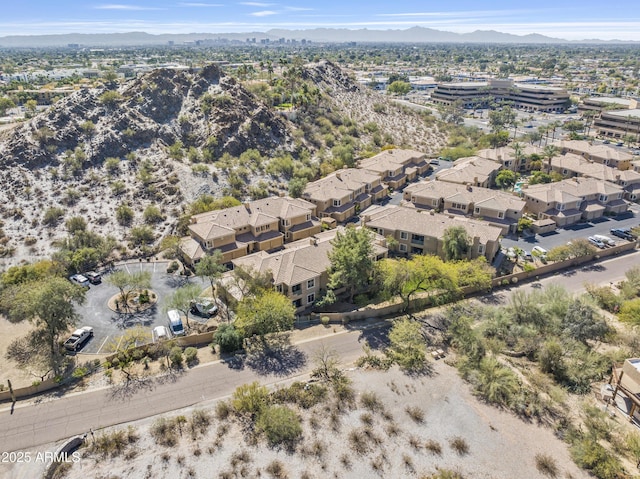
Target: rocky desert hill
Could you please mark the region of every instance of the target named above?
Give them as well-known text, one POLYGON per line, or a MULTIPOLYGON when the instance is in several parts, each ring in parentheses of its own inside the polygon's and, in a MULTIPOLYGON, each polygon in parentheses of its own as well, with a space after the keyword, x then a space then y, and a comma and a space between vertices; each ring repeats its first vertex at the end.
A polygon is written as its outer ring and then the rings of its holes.
POLYGON ((81 216, 89 229, 102 236, 112 235, 122 255, 143 249, 149 253, 161 237, 173 232, 188 203, 207 192, 215 197, 230 195, 240 199, 259 197, 285 190, 292 178, 314 179, 344 165, 351 165, 357 157, 375 154, 383 144, 395 144, 434 153, 444 146, 446 139, 433 120, 399 106, 378 93, 360 88, 344 70, 329 62, 318 62, 289 70, 289 77, 243 83, 214 65, 192 70, 159 69, 122 84, 107 84, 99 88, 79 90, 24 124, 3 133, 0 139, 0 216, 0 267, 48 257, 69 234, 67 220, 81 216), (273 106, 291 99, 292 106, 273 106))

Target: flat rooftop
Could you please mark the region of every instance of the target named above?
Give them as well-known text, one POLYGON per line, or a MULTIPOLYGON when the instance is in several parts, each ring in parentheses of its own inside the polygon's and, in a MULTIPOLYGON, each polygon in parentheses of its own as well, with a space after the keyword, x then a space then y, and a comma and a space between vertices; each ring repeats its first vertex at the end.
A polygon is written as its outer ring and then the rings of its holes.
POLYGON ((618 110, 610 111, 606 112, 607 115, 611 115, 621 117, 627 118, 628 117, 635 117, 640 120, 640 109, 631 109, 627 110, 618 110))

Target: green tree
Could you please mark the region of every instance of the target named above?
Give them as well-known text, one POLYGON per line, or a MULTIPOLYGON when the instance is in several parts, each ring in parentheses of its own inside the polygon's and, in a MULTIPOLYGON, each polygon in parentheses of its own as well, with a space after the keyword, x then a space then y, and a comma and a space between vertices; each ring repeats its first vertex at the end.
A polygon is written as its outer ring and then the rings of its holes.
POLYGON ((270 445, 274 446, 282 444, 292 447, 302 434, 302 428, 300 419, 294 411, 285 406, 270 406, 261 411, 256 422, 256 428, 263 433, 264 433, 270 445))
POLYGON ((388 349, 388 355, 403 369, 409 371, 419 371, 424 369, 427 360, 426 355, 426 345, 422 336, 421 323, 406 318, 394 321, 392 328, 389 334, 390 345, 388 349))
POLYGON ((410 83, 399 80, 397 80, 388 85, 387 90, 389 93, 399 95, 405 95, 410 92, 412 88, 410 83))
POLYGON ((636 298, 631 300, 625 301, 622 305, 620 309, 619 316, 620 320, 627 322, 634 325, 640 325, 640 298, 636 298))
POLYGON ((471 246, 471 239, 463 226, 455 226, 445 229, 443 237, 443 250, 446 260, 458 260, 466 258, 471 246))
POLYGON ((29 320, 34 324, 36 332, 31 337, 33 341, 37 341, 43 348, 47 348, 49 364, 56 376, 59 372, 63 357, 59 348, 61 336, 76 325, 78 317, 74 306, 84 303, 85 297, 85 290, 61 277, 53 277, 34 282, 24 283, 14 297, 15 305, 10 319, 29 320))
POLYGON ((236 388, 232 396, 231 403, 236 412, 240 414, 247 414, 255 417, 259 413, 268 405, 269 399, 269 394, 267 388, 261 385, 257 382, 252 382, 254 383, 242 385, 236 388))
POLYGON ((557 381, 562 382, 566 379, 566 367, 564 359, 565 348, 563 347, 561 343, 554 339, 552 339, 545 342, 539 350, 538 353, 538 360, 542 371, 546 373, 552 374, 557 381))
POLYGON ((346 287, 349 292, 349 299, 351 303, 356 292, 362 290, 368 285, 374 269, 373 242, 373 234, 367 229, 350 226, 343 232, 338 232, 331 242, 332 250, 327 254, 330 261, 328 288, 335 289, 346 287))
POLYGON ((150 205, 145 208, 143 214, 143 218, 146 223, 151 224, 155 224, 164 221, 165 217, 162 213, 159 207, 155 205, 150 205))
POLYGON ((10 98, 4 97, 0 97, 0 116, 5 116, 7 111, 8 110, 14 108, 15 108, 15 104, 10 98))
POLYGON ((520 384, 517 377, 513 371, 499 363, 494 357, 489 356, 484 358, 480 363, 477 376, 476 389, 480 396, 490 403, 505 406, 510 405, 513 401, 520 388, 520 384))
POLYGON ((506 189, 514 185, 517 180, 517 175, 514 171, 510 170, 501 170, 497 175, 495 181, 496 184, 499 188, 506 189))
POLYGON ((189 315, 191 307, 198 299, 202 292, 202 288, 196 284, 187 284, 175 290, 173 294, 166 300, 165 309, 168 310, 174 309, 181 312, 185 315, 187 328, 190 328, 189 321, 189 315))
POLYGON ((216 330, 212 341, 220 347, 220 351, 224 353, 231 353, 242 348, 242 336, 233 324, 221 324, 216 330))
POLYGON ((130 273, 124 270, 118 270, 106 277, 106 282, 116 287, 120 291, 119 300, 120 304, 124 307, 125 311, 129 311, 129 302, 131 299, 133 292, 137 290, 149 289, 151 286, 151 273, 147 271, 143 271, 130 273))
POLYGON ((214 298, 216 297, 216 284, 223 274, 227 269, 222 263, 223 259, 223 255, 221 251, 216 249, 212 253, 205 256, 196 264, 195 272, 197 276, 209 280, 211 287, 211 292, 214 298))
POLYGON ((299 198, 302 194, 307 184, 307 178, 296 178, 298 177, 292 179, 289 183, 288 194, 293 198, 299 198))
POLYGON ((554 145, 546 145, 543 150, 543 157, 547 159, 547 173, 550 174, 551 172, 551 160, 558 155, 559 152, 557 147, 554 145))
POLYGON ((274 290, 266 290, 253 297, 245 297, 239 303, 237 309, 237 317, 234 324, 244 337, 249 337, 255 335, 262 336, 270 333, 289 330, 293 327, 295 316, 295 308, 287 297, 274 290))

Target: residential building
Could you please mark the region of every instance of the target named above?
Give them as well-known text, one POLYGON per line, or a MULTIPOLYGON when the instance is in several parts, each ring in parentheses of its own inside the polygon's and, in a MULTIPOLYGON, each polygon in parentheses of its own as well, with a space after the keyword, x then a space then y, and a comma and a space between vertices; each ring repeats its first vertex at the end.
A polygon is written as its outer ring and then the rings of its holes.
POLYGON ((575 223, 582 219, 589 221, 601 217, 605 214, 618 214, 627 210, 627 205, 623 198, 623 189, 619 186, 607 181, 590 178, 581 178, 577 177, 554 183, 532 185, 522 190, 527 206, 527 211, 537 216, 538 219, 552 219, 558 227, 564 227, 575 223))
POLYGON ((602 111, 599 116, 594 119, 594 126, 598 135, 622 139, 629 136, 635 139, 636 143, 640 142, 640 109, 636 108, 634 109, 602 111))
POLYGON ((480 150, 475 154, 477 156, 491 160, 500 163, 504 169, 508 169, 522 172, 531 170, 531 155, 537 155, 542 158, 543 156, 543 149, 539 147, 529 144, 524 144, 522 150, 521 156, 516 163, 515 150, 511 147, 504 147, 480 150))
POLYGON ((404 200, 417 208, 424 209, 432 209, 443 212, 480 218, 492 225, 502 229, 503 234, 516 231, 518 221, 522 216, 527 203, 516 196, 506 192, 473 186, 468 186, 440 181, 427 181, 409 185, 404 191, 404 200))
POLYGON ((441 181, 483 187, 487 188, 494 185, 495 178, 498 172, 503 167, 500 163, 477 156, 472 157, 462 158, 455 161, 451 168, 441 170, 436 173, 436 178, 441 181))
MULTIPOLYGON (((339 231, 343 232, 344 228, 340 227, 336 229, 320 233, 310 238, 287 244, 283 250, 271 253, 261 251, 233 260, 234 267, 240 266, 256 272, 265 273, 269 272, 273 278, 273 284, 276 290, 288 297, 296 308, 296 312, 299 313, 309 308, 326 293, 330 263, 328 255, 332 249, 331 242, 339 231)), ((376 235, 374 239, 374 253, 377 260, 387 256, 387 249, 384 238, 376 235)))
POLYGON ((397 252, 409 255, 418 254, 432 254, 444 257, 443 244, 444 233, 450 227, 461 226, 466 230, 471 240, 468 258, 473 259, 484 255, 490 263, 500 248, 500 237, 502 233, 502 229, 481 221, 473 220, 459 216, 440 214, 433 211, 423 212, 417 209, 400 206, 373 206, 362 217, 362 224, 385 238, 392 237, 396 244, 393 248, 397 252))
POLYGON ((388 186, 382 182, 380 177, 377 173, 356 168, 349 168, 336 171, 324 178, 307 184, 303 193, 302 197, 315 205, 318 216, 323 217, 329 216, 340 222, 343 222, 369 206, 373 203, 386 197, 388 193, 388 186))
POLYGON ((320 223, 316 217, 315 205, 304 200, 284 197, 272 197, 234 207, 204 213, 192 216, 189 231, 190 236, 181 239, 182 256, 187 264, 195 264, 206 254, 217 249, 223 253, 223 262, 227 263, 236 258, 258 251, 268 251, 281 248, 285 242, 313 235, 321 230, 320 223))
POLYGON ((584 140, 561 140, 553 143, 562 154, 569 153, 573 153, 581 156, 590 161, 598 163, 622 170, 626 170, 630 168, 633 157, 630 153, 604 144, 598 144, 584 140))
POLYGON ((358 166, 361 169, 376 173, 388 186, 394 189, 399 189, 407 183, 415 180, 419 176, 425 174, 429 169, 429 164, 426 160, 426 154, 417 151, 401 149, 393 149, 389 150, 385 150, 373 157, 360 160, 358 166))
POLYGON ((431 95, 432 100, 437 104, 448 105, 457 101, 461 102, 464 108, 486 108, 493 102, 499 102, 503 101, 512 103, 515 108, 533 112, 563 112, 569 104, 569 95, 565 89, 558 87, 540 84, 516 83, 509 79, 489 79, 488 81, 472 82, 445 83, 438 85, 431 95))

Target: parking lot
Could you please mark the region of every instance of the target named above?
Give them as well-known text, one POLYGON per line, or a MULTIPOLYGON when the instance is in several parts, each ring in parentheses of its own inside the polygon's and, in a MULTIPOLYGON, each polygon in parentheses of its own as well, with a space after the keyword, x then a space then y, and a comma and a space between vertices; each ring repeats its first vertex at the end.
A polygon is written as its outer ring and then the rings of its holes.
POLYGON ((102 353, 107 352, 109 344, 127 328, 139 325, 151 330, 155 325, 167 325, 165 306, 167 298, 178 288, 188 282, 202 284, 203 289, 210 284, 196 277, 187 277, 166 273, 168 262, 134 262, 116 266, 116 270, 122 269, 129 272, 146 271, 151 272, 151 288, 158 296, 158 302, 151 308, 141 313, 126 315, 121 315, 109 309, 107 305, 108 300, 118 292, 117 288, 108 283, 108 277, 110 273, 103 274, 103 280, 101 284, 91 286, 86 295, 86 302, 77 308, 79 316, 78 326, 92 326, 94 330, 94 337, 82 348, 81 353, 102 353))
POLYGON ((559 229, 553 232, 540 235, 534 235, 526 238, 510 235, 502 239, 501 243, 503 248, 518 247, 529 252, 533 246, 540 246, 547 250, 563 245, 570 241, 580 238, 586 238, 597 234, 608 236, 618 243, 625 243, 628 241, 617 237, 610 234, 610 230, 614 228, 632 228, 640 225, 640 206, 636 204, 632 204, 626 213, 613 217, 603 217, 593 221, 575 224, 563 229, 559 229))

